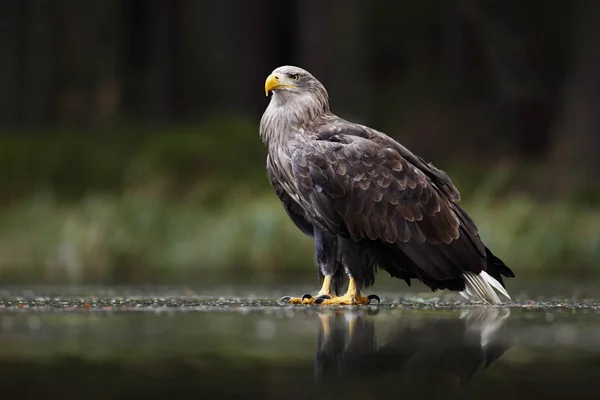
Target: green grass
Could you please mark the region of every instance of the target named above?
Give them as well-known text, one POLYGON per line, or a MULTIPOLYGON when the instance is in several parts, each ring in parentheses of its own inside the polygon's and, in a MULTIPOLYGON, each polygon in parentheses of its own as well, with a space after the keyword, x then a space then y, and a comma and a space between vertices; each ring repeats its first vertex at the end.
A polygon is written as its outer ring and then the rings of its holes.
POLYGON ((266 272, 279 268, 300 269, 312 260, 310 240, 297 232, 274 200, 261 195, 251 200, 235 197, 231 202, 216 209, 208 209, 203 205, 190 201, 172 201, 153 197, 129 195, 122 196, 90 195, 77 204, 63 205, 49 198, 39 197, 4 212, 0 217, 0 277, 62 282, 163 282, 193 279, 200 282, 205 276, 233 274, 256 269, 266 272))
MULTIPOLYGON (((228 201, 217 208, 210 208, 193 201, 177 201, 137 195, 88 195, 76 203, 65 204, 48 197, 37 197, 5 210, 0 216, 0 278, 4 281, 66 282, 78 283, 85 282, 177 282, 200 283, 208 276, 249 276, 259 272, 265 278, 294 273, 312 275, 312 242, 295 228, 272 193, 255 192, 242 196, 232 192, 228 201)), ((578 208, 560 203, 540 204, 530 197, 518 195, 498 201, 475 195, 463 205, 474 217, 488 246, 520 275, 554 276, 563 274, 571 276, 600 276, 600 210, 578 208)))

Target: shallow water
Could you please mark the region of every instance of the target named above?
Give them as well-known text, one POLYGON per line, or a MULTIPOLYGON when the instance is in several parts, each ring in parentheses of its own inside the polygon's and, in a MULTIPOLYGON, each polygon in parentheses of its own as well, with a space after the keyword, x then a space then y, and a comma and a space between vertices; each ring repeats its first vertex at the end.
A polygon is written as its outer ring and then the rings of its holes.
POLYGON ((0 290, 0 393, 32 397, 55 395, 65 398, 111 398, 193 396, 199 398, 305 399, 309 397, 334 398, 415 398, 454 397, 479 399, 562 398, 596 398, 600 385, 600 303, 587 299, 520 300, 505 307, 489 307, 415 295, 397 298, 384 293, 382 306, 325 308, 317 306, 280 306, 275 300, 279 293, 270 293, 265 297, 247 294, 253 290, 215 289, 215 293, 228 293, 222 299, 209 292, 177 289, 103 288, 45 288, 0 290))

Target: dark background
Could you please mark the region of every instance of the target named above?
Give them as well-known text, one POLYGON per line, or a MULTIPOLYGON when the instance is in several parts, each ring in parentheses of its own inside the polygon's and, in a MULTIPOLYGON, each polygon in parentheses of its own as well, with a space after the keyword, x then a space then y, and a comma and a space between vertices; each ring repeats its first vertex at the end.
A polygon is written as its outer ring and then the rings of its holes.
POLYGON ((265 149, 258 136, 258 122, 269 99, 264 96, 264 79, 274 68, 288 63, 304 67, 321 80, 329 91, 333 111, 339 116, 380 129, 450 174, 462 193, 464 207, 475 217, 485 241, 521 278, 560 275, 579 278, 597 275, 600 252, 600 160, 597 147, 600 136, 600 0, 461 1, 259 0, 254 1, 130 0, 3 0, 0 5, 0 242, 0 278, 5 282, 133 283, 229 281, 241 278, 278 279, 293 272, 313 280, 312 245, 287 219, 264 175, 265 149))

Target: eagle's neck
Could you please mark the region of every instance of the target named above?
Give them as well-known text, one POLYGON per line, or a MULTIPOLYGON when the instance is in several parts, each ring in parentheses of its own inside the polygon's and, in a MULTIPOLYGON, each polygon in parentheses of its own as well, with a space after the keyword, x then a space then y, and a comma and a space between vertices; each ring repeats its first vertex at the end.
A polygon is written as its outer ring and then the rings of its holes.
POLYGON ((285 144, 295 140, 302 140, 310 126, 317 124, 329 113, 329 107, 326 97, 324 101, 317 97, 308 95, 300 96, 291 94, 284 92, 274 92, 270 102, 262 117, 260 125, 260 135, 262 140, 270 149, 275 148, 280 151, 288 146, 285 144))

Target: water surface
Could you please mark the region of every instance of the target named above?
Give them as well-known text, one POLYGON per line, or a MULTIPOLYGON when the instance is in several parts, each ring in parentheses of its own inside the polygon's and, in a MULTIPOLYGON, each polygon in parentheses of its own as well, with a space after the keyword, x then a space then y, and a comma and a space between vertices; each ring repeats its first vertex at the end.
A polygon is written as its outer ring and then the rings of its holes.
POLYGON ((503 307, 487 307, 437 299, 408 298, 385 302, 381 306, 324 308, 316 306, 281 306, 275 300, 279 293, 264 297, 199 295, 189 290, 165 289, 161 292, 104 288, 75 292, 62 288, 0 290, 0 393, 40 398, 55 395, 64 398, 112 398, 193 396, 197 398, 258 398, 262 399, 351 398, 471 398, 475 399, 596 398, 600 388, 600 305, 591 299, 567 300, 522 301, 503 307))

